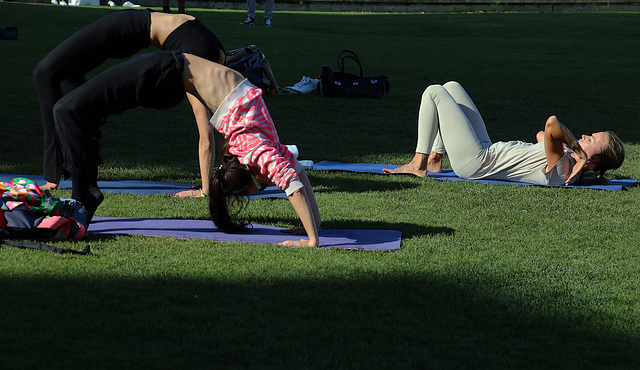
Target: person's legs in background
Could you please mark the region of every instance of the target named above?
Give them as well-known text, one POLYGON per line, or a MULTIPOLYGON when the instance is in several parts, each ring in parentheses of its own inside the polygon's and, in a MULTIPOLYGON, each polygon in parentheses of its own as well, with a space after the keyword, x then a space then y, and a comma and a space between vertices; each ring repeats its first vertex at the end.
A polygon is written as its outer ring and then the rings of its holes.
POLYGON ((268 28, 272 26, 272 19, 274 7, 275 0, 265 0, 264 16, 265 24, 268 28))
MULTIPOLYGON (((163 12, 166 13, 171 13, 170 4, 169 5, 169 0, 162 0, 162 4, 163 12)), ((178 0, 178 13, 180 14, 184 14, 185 12, 185 1, 187 0, 178 0)))
POLYGON ((255 16, 256 4, 256 0, 247 0, 247 13, 248 17, 245 21, 241 22, 241 24, 248 25, 255 25, 255 16))

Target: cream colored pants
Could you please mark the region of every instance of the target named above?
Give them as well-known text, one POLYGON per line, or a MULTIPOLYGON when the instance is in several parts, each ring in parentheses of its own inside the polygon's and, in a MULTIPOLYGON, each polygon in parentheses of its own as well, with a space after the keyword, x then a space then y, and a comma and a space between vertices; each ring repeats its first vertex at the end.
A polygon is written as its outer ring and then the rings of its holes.
POLYGON ((484 160, 485 149, 492 145, 483 120, 477 108, 463 87, 458 82, 449 82, 443 85, 431 85, 423 92, 418 119, 418 136, 416 152, 428 155, 431 151, 442 154, 447 153, 452 167, 458 176, 463 177, 470 171, 472 172, 481 167, 484 160))

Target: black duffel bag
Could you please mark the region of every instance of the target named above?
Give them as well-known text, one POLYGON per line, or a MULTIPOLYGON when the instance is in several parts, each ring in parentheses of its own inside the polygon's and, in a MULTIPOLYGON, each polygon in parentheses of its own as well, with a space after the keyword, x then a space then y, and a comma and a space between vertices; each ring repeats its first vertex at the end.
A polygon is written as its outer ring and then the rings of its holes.
POLYGON ((364 76, 362 64, 359 58, 353 51, 347 50, 343 50, 338 55, 338 64, 340 71, 333 72, 333 66, 322 66, 322 70, 319 89, 322 95, 328 97, 359 97, 376 98, 381 99, 385 97, 389 90, 389 83, 387 75, 380 75, 373 77, 368 77, 364 76), (347 59, 355 61, 359 68, 359 75, 351 74, 345 72, 344 64, 347 59))

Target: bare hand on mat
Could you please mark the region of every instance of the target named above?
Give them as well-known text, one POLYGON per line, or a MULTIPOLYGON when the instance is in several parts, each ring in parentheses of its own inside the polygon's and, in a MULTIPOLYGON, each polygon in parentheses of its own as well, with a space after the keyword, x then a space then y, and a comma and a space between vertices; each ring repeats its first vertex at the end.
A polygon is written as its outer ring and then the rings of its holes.
POLYGON ((197 198, 204 197, 204 194, 199 190, 187 190, 176 193, 169 195, 173 197, 186 198, 197 198))
POLYGON ((314 247, 313 243, 310 243, 310 241, 306 239, 302 239, 298 240, 288 240, 277 244, 279 245, 291 247, 314 247))

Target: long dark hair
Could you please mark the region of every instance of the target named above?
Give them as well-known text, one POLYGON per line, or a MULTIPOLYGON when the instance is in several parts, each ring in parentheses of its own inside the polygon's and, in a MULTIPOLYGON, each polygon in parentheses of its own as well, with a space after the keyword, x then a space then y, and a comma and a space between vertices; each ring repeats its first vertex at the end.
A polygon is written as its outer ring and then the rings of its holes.
POLYGON ((237 222, 233 221, 229 213, 229 206, 235 204, 241 204, 244 196, 248 195, 248 188, 253 182, 250 171, 243 165, 239 161, 237 156, 229 153, 228 148, 227 141, 220 140, 223 144, 220 150, 221 165, 210 173, 209 180, 210 187, 209 206, 211 218, 217 227, 224 232, 229 233, 243 233, 250 230, 250 225, 242 222, 237 222))
POLYGON ((608 144, 603 153, 599 154, 600 160, 596 166, 599 176, 604 176, 604 172, 610 169, 616 169, 620 167, 624 161, 626 152, 624 145, 617 135, 610 131, 606 131, 608 138, 608 144))
POLYGON ((620 167, 624 161, 626 152, 624 144, 616 134, 610 131, 606 131, 608 139, 608 144, 602 153, 598 154, 599 159, 593 170, 596 174, 596 178, 581 181, 585 183, 600 184, 608 184, 608 180, 604 177, 606 170, 616 169, 620 167))

